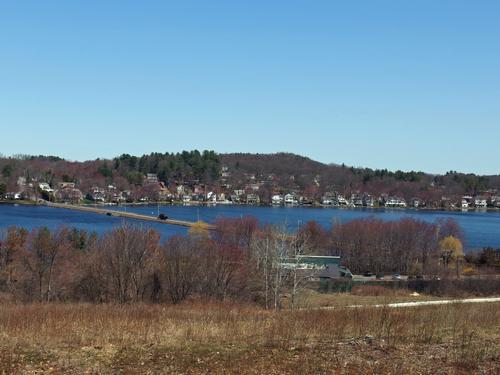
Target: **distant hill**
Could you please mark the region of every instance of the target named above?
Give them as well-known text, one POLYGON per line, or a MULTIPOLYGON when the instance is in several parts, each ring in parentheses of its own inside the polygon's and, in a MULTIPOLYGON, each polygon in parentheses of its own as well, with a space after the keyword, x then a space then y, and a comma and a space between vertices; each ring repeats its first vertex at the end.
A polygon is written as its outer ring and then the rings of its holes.
POLYGON ((435 175, 417 171, 391 171, 384 169, 356 168, 344 165, 322 163, 303 156, 289 153, 263 154, 237 153, 219 155, 222 165, 227 166, 230 175, 227 179, 227 183, 234 186, 241 186, 249 181, 248 177, 255 177, 255 182, 262 183, 261 195, 268 195, 277 192, 285 193, 291 191, 296 191, 318 200, 326 192, 337 191, 349 197, 352 193, 370 194, 376 197, 383 195, 402 197, 408 201, 415 197, 434 206, 442 204, 446 205, 450 202, 457 201, 463 195, 477 196, 482 195, 489 197, 496 195, 500 189, 500 176, 480 176, 473 174, 467 174, 451 171, 443 175, 435 175))
POLYGON ((20 178, 46 182, 52 185, 62 181, 74 181, 84 193, 93 186, 106 186, 113 183, 120 190, 134 190, 143 185, 145 173, 157 174, 159 180, 171 184, 201 184, 215 191, 230 193, 236 189, 257 192, 266 203, 272 194, 280 193, 295 192, 317 200, 327 192, 335 191, 348 196, 353 193, 366 193, 377 197, 381 195, 397 196, 409 199, 416 197, 429 202, 439 202, 444 196, 453 199, 465 195, 495 194, 500 188, 500 176, 481 176, 450 171, 444 175, 434 175, 416 171, 391 171, 384 169, 355 168, 344 165, 325 164, 306 157, 289 153, 263 154, 238 153, 218 154, 213 151, 200 151, 195 150, 178 153, 152 153, 148 155, 136 156, 125 154, 110 160, 100 159, 82 162, 68 161, 55 156, 20 156, 9 158, 0 158, 0 191, 15 191, 20 178))

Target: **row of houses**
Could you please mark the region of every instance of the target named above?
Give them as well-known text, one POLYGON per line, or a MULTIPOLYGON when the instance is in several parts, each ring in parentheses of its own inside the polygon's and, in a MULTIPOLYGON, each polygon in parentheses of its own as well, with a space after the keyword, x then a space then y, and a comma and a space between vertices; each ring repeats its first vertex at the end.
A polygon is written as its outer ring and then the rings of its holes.
POLYGON ((76 203, 80 202, 83 198, 83 193, 76 187, 74 182, 61 182, 56 185, 55 188, 51 187, 49 183, 43 182, 38 183, 35 181, 27 183, 25 177, 19 177, 17 184, 19 190, 12 192, 7 192, 3 198, 9 200, 22 200, 27 199, 32 200, 36 200, 41 197, 45 199, 76 203))
POLYGON ((484 208, 491 207, 500 208, 500 196, 494 195, 488 198, 481 196, 471 197, 473 196, 463 196, 461 199, 460 206, 462 209, 475 208, 484 208))
POLYGON ((62 182, 58 183, 57 188, 53 189, 49 184, 45 182, 38 183, 38 188, 44 198, 50 200, 56 200, 62 202, 78 203, 81 202, 84 196, 83 192, 77 188, 75 182, 62 182))
MULTIPOLYGON (((348 197, 337 191, 326 192, 319 200, 305 196, 299 188, 295 188, 286 193, 281 193, 277 188, 269 195, 269 191, 262 191, 263 184, 255 181, 255 176, 245 176, 248 181, 238 189, 231 189, 230 184, 221 184, 217 186, 209 186, 198 181, 172 181, 167 184, 159 180, 157 175, 153 173, 147 173, 144 177, 142 186, 137 186, 132 190, 121 190, 112 184, 105 186, 94 186, 82 192, 75 182, 59 182, 55 186, 46 182, 26 183, 26 178, 20 177, 18 181, 19 191, 5 194, 5 199, 36 199, 41 195, 46 199, 64 202, 78 203, 84 199, 97 203, 113 203, 163 201, 191 203, 226 204, 242 204, 257 205, 262 203, 280 206, 312 205, 317 204, 325 206, 344 207, 397 207, 401 208, 410 207, 416 208, 425 207, 452 209, 460 208, 464 209, 475 208, 500 207, 500 196, 493 190, 477 196, 464 196, 457 200, 443 197, 440 202, 427 202, 419 198, 414 198, 407 200, 399 196, 392 196, 383 194, 377 198, 368 193, 353 193, 348 197)), ((225 177, 229 176, 229 171, 223 170, 225 177)))
POLYGON ((276 206, 283 205, 294 205, 305 204, 306 201, 308 201, 307 198, 296 194, 297 193, 289 193, 284 195, 278 194, 276 194, 271 197, 271 204, 276 206))
MULTIPOLYGON (((380 206, 391 207, 407 207, 408 205, 404 198, 383 195, 376 200, 371 194, 364 194, 354 193, 348 198, 337 192, 329 192, 322 197, 321 204, 325 206, 350 207, 371 207, 380 206)), ((413 203, 418 206, 419 202, 412 200, 413 203)))
MULTIPOLYGON (((408 201, 401 197, 396 196, 382 195, 376 199, 372 195, 355 193, 348 199, 338 192, 326 193, 322 198, 321 204, 325 206, 352 207, 397 207, 404 208, 408 207, 417 208, 421 208, 429 206, 436 207, 436 202, 427 202, 419 198, 415 197, 408 201)), ((455 202, 447 197, 442 197, 441 202, 437 202, 439 207, 452 208, 461 208, 465 209, 472 208, 500 208, 500 196, 494 195, 488 198, 481 196, 463 196, 459 202, 455 202)))

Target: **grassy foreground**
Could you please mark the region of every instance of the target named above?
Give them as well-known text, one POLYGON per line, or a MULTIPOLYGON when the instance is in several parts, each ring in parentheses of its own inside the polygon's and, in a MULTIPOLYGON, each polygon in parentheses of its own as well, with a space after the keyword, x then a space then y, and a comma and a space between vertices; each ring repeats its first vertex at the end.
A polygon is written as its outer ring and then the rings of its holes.
POLYGON ((265 311, 253 306, 205 303, 176 306, 164 305, 100 305, 80 304, 14 305, 4 304, 0 306, 0 374, 25 373, 81 373, 206 374, 210 373, 267 374, 291 373, 296 374, 441 374, 500 373, 500 304, 453 305, 403 309, 369 308, 357 309, 341 308, 333 310, 265 311))

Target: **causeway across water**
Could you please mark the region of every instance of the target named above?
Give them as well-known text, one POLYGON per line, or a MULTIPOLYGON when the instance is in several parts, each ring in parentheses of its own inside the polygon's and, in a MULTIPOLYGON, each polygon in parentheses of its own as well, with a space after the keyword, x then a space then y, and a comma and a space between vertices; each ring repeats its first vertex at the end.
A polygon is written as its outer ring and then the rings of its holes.
POLYGON ((201 226, 205 229, 210 230, 214 230, 215 226, 211 224, 183 220, 167 219, 162 219, 152 216, 136 213, 112 210, 86 206, 67 204, 56 203, 40 200, 38 203, 51 207, 67 209, 88 212, 104 215, 118 217, 147 221, 150 221, 165 224, 181 226, 186 227, 201 226))

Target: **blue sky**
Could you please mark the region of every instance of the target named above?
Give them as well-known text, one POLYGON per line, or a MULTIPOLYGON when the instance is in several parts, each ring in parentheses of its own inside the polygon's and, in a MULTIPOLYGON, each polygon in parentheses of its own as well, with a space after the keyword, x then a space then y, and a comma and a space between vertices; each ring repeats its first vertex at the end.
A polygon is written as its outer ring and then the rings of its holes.
POLYGON ((484 174, 500 172, 500 4, 496 1, 229 1, 9 1, 0 1, 0 153, 54 154, 74 160, 189 149, 213 149, 219 152, 295 152, 320 161, 379 168, 444 172, 450 169, 484 174))

